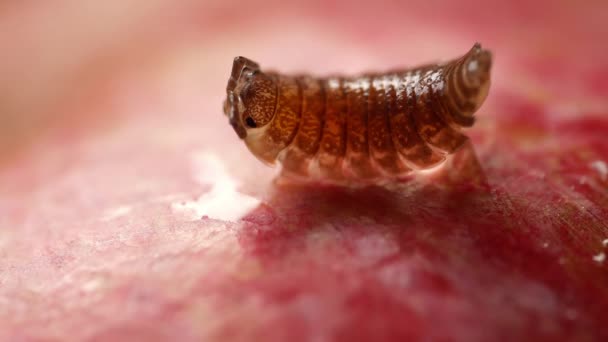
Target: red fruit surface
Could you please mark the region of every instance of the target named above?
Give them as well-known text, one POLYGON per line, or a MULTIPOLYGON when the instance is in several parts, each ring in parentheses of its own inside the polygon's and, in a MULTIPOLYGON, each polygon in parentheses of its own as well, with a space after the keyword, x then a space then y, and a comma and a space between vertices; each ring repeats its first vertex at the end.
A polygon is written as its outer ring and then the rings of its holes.
POLYGON ((129 1, 0 4, 0 81, 0 341, 167 341, 608 341, 608 7, 605 1, 422 2, 418 3, 317 1, 285 5, 278 1, 241 3, 208 1, 129 1), (473 142, 440 169, 389 188, 349 189, 317 185, 274 184, 275 170, 260 164, 238 139, 221 111, 225 87, 233 56, 244 55, 260 62, 264 68, 319 73, 386 69, 454 57, 466 52, 476 40, 494 52, 492 92, 469 133, 473 142))

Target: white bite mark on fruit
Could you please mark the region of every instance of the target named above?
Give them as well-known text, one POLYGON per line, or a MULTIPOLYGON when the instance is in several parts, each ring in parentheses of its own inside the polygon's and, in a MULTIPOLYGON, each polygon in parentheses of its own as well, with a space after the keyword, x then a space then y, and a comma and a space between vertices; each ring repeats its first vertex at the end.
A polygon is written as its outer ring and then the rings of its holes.
POLYGON ((7 229, 0 229, 0 250, 4 250, 5 246, 8 246, 9 236, 7 229))
POLYGON ((96 277, 86 282, 81 286, 81 290, 86 293, 90 293, 95 291, 102 287, 105 281, 102 277, 96 277))
POLYGON ((608 166, 605 161, 598 160, 591 163, 590 162, 590 167, 595 170, 598 174, 601 180, 604 181, 608 180, 608 166))
POLYGON ((101 221, 110 221, 121 217, 126 215, 130 212, 131 212, 132 208, 128 206, 118 206, 120 207, 113 208, 105 211, 103 215, 102 216, 101 221))
POLYGON ((195 201, 176 202, 172 203, 171 207, 174 213, 178 215, 183 216, 185 220, 195 221, 205 217, 226 221, 235 221, 240 219, 260 204, 260 200, 242 193, 238 191, 238 185, 237 180, 230 176, 221 160, 213 154, 209 153, 198 153, 192 156, 193 172, 193 176, 198 183, 205 187, 210 187, 209 191, 203 194, 195 201))
POLYGON ((604 262, 606 258, 606 254, 602 252, 600 252, 600 253, 594 256, 593 255, 593 260, 598 263, 600 263, 600 264, 604 262))
POLYGON ((395 240, 381 233, 369 232, 363 236, 355 239, 353 244, 353 253, 357 254, 359 261, 372 265, 398 254, 400 249, 399 245, 395 241, 395 240))

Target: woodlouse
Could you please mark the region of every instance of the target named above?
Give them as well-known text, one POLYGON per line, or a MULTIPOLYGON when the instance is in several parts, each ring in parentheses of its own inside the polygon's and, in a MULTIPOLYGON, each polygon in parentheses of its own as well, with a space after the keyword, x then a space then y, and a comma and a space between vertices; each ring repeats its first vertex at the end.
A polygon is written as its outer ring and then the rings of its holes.
POLYGON ((273 72, 263 72, 257 63, 243 57, 235 57, 227 89, 227 98, 224 103, 224 111, 234 129, 253 154, 265 163, 273 164, 278 160, 283 166, 283 173, 294 176, 339 181, 368 181, 397 178, 415 170, 427 169, 437 165, 466 142, 467 137, 461 133, 461 128, 473 126, 474 114, 484 101, 488 93, 490 84, 491 53, 476 43, 471 50, 460 58, 440 64, 432 64, 404 70, 364 74, 352 77, 338 76, 319 78, 306 75, 283 75, 273 72))

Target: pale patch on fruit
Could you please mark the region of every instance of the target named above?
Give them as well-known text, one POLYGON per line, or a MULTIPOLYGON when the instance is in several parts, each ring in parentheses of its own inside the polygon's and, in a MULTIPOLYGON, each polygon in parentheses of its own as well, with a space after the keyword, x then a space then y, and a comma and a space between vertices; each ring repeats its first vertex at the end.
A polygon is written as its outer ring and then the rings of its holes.
POLYGON ((354 240, 353 247, 353 252, 359 257, 360 261, 370 265, 375 264, 393 256, 398 255, 400 248, 394 239, 379 232, 374 232, 370 231, 363 236, 354 240))
POLYGON ((96 277, 82 284, 81 289, 83 292, 88 293, 93 292, 102 287, 102 286, 105 282, 105 280, 101 277, 96 277))
POLYGON ((258 277, 263 274, 263 268, 259 261, 250 259, 246 259, 241 263, 239 264, 231 274, 237 279, 243 281, 254 279, 258 277))
POLYGON ((604 161, 598 160, 591 163, 590 162, 590 167, 594 169, 599 175, 601 180, 604 181, 608 180, 608 166, 604 161))
POLYGON ((3 249, 8 245, 8 238, 9 234, 3 229, 4 230, 0 230, 0 249, 4 250, 3 249))
POLYGON ((569 308, 565 311, 565 314, 566 318, 570 320, 574 320, 577 319, 579 314, 578 313, 575 309, 569 308))
POLYGON ((606 254, 602 252, 600 252, 600 253, 594 256, 593 255, 593 260, 598 263, 602 263, 604 262, 606 258, 606 254))
POLYGON ((118 206, 120 207, 113 208, 105 211, 101 218, 101 221, 110 221, 121 217, 126 215, 130 212, 131 212, 132 208, 128 206, 118 206))
POLYGON ((608 237, 606 240, 605 238, 602 242, 602 244, 604 247, 608 247, 608 237))
POLYGON ((175 202, 170 205, 175 214, 182 216, 187 220, 194 221, 198 220, 204 217, 227 221, 235 221, 240 219, 260 204, 260 200, 242 193, 238 191, 238 185, 237 180, 228 173, 222 161, 213 154, 204 152, 202 153, 196 153, 192 158, 193 170, 193 177, 202 186, 210 188, 207 192, 202 194, 197 200, 193 201, 175 202))

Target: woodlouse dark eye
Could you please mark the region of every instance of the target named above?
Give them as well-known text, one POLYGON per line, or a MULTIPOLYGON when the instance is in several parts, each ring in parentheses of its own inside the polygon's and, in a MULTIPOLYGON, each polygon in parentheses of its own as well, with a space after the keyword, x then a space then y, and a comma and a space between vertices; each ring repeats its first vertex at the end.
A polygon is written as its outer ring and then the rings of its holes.
POLYGON ((247 117, 245 120, 246 123, 248 127, 252 128, 256 128, 257 126, 256 122, 250 117, 247 117))

